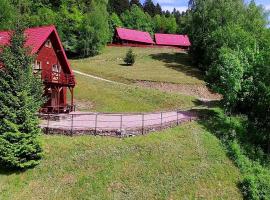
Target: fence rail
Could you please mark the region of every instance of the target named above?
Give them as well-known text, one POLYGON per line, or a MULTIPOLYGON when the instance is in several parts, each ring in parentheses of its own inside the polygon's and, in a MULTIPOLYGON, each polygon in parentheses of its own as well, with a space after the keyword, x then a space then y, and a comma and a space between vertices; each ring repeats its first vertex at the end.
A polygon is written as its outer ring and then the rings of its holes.
POLYGON ((50 114, 42 115, 41 120, 41 126, 46 134, 57 134, 76 135, 81 134, 104 135, 116 135, 120 136, 131 135, 139 135, 144 134, 148 132, 160 130, 169 127, 175 126, 185 121, 190 121, 196 118, 192 112, 188 111, 172 111, 170 112, 148 113, 120 114, 98 113, 83 113, 61 114, 58 115, 54 114, 50 114))

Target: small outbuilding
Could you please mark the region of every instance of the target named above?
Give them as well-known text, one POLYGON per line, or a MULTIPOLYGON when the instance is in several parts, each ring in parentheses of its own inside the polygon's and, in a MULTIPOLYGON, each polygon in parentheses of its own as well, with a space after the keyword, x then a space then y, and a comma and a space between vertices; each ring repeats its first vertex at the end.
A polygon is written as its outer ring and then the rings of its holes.
POLYGON ((114 39, 113 43, 116 44, 120 45, 133 46, 141 46, 150 45, 154 45, 155 43, 152 38, 150 34, 151 33, 141 31, 124 28, 116 28, 114 39))
MULTIPOLYGON (((31 50, 30 54, 35 56, 36 59, 33 64, 33 72, 37 78, 41 78, 44 85, 44 95, 48 101, 43 105, 42 112, 50 113, 54 113, 69 112, 74 110, 74 100, 73 91, 76 84, 74 75, 71 67, 69 63, 55 26, 46 26, 42 27, 29 28, 25 30, 24 34, 26 38, 25 47, 31 50), (70 91, 70 95, 71 99, 69 104, 67 98, 67 91, 70 91)), ((12 31, 0 31, 0 46, 4 46, 9 45, 12 33, 12 31)), ((0 63, 0 69, 4 67, 4 63, 0 63)))
POLYGON ((187 35, 183 35, 169 34, 163 34, 157 33, 159 34, 155 34, 155 37, 156 45, 163 46, 171 46, 183 48, 188 49, 191 45, 189 38, 187 35))

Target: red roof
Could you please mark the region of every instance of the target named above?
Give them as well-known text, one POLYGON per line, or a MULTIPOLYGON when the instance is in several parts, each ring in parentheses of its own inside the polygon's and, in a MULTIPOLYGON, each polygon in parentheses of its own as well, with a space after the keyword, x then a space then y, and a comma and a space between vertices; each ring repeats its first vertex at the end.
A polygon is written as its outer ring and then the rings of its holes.
MULTIPOLYGON (((63 47, 59 36, 55 27, 56 26, 50 25, 50 26, 46 26, 40 27, 30 28, 26 29, 24 33, 26 38, 26 41, 25 46, 31 49, 31 54, 37 54, 43 45, 47 40, 51 34, 53 34, 57 41, 56 47, 60 49, 61 53, 61 57, 62 57, 71 74, 73 74, 73 72, 71 68, 67 58, 63 47)), ((1 32, 0 30, 0 46, 4 46, 9 44, 11 36, 12 31, 5 31, 1 32)))
POLYGON ((180 46, 187 47, 191 46, 191 44, 188 36, 187 35, 183 35, 167 34, 155 34, 155 38, 156 42, 157 45, 161 45, 176 46, 180 46))
POLYGON ((120 39, 125 40, 139 42, 149 44, 154 44, 154 42, 149 33, 148 32, 144 32, 136 30, 129 29, 123 28, 116 28, 117 33, 120 38, 120 39))

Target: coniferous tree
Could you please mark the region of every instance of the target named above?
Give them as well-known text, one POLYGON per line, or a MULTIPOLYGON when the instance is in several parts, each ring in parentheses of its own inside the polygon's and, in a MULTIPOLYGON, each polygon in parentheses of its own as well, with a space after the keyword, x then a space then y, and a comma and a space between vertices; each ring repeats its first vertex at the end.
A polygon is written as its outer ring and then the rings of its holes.
POLYGON ((157 3, 155 10, 155 14, 161 15, 162 13, 162 9, 159 3, 157 3))
POLYGON ((130 7, 135 4, 136 5, 141 8, 143 8, 142 4, 141 4, 140 0, 131 0, 130 3, 130 7))
POLYGON ((129 49, 128 52, 127 52, 125 57, 124 60, 125 63, 130 66, 133 66, 135 62, 135 55, 132 49, 129 49))
POLYGON ((43 102, 43 90, 41 81, 34 76, 32 70, 33 58, 29 54, 30 50, 24 48, 25 40, 22 27, 17 27, 15 31, 13 32, 10 45, 3 48, 0 57, 1 62, 4 63, 4 67, 0 71, 0 163, 1 167, 9 168, 16 168, 23 169, 37 165, 42 155, 42 150, 38 139, 39 133, 40 135, 39 121, 36 114, 43 102))
POLYGON ((120 15, 131 7, 130 6, 129 0, 109 0, 108 3, 108 10, 110 13, 114 13, 113 12, 117 14, 118 15, 120 15))
POLYGON ((145 12, 147 12, 151 17, 155 16, 156 12, 156 7, 152 0, 146 0, 144 3, 143 7, 145 12))

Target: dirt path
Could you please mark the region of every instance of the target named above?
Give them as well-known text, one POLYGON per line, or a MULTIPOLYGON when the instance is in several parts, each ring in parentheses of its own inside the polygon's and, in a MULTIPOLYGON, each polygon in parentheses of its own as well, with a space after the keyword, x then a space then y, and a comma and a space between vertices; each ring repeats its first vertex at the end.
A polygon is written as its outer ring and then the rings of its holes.
POLYGON ((123 83, 122 83, 114 81, 113 81, 106 79, 96 76, 85 73, 75 70, 72 71, 77 74, 78 74, 91 78, 99 80, 110 83, 118 84, 123 85, 128 85, 123 83))

